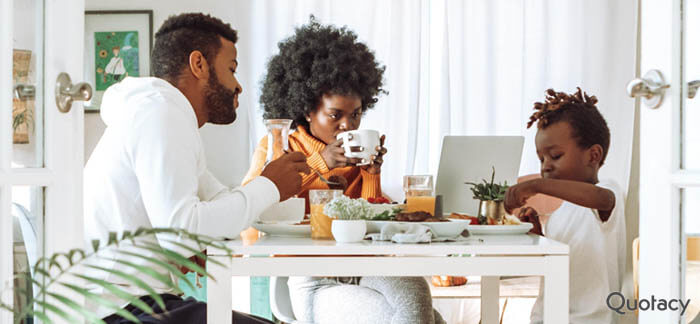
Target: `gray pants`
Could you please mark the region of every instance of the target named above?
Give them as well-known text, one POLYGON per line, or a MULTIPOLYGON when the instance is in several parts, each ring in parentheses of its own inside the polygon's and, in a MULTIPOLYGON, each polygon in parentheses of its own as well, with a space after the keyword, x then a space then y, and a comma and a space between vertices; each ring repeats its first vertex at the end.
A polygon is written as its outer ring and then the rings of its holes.
POLYGON ((297 320, 303 323, 328 324, 445 324, 439 313, 432 308, 432 300, 428 284, 423 277, 363 277, 355 284, 347 284, 336 278, 306 277, 290 277, 288 282, 293 311, 297 320))

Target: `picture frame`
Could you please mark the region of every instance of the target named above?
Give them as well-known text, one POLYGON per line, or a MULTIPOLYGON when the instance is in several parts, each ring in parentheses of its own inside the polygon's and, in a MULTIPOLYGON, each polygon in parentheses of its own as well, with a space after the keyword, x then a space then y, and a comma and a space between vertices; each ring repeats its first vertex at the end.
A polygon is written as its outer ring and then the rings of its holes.
POLYGON ((104 91, 110 86, 129 76, 150 76, 150 53, 153 46, 153 10, 101 10, 99 11, 85 11, 85 34, 84 49, 85 73, 84 78, 93 88, 93 98, 84 104, 85 113, 99 112, 104 91))

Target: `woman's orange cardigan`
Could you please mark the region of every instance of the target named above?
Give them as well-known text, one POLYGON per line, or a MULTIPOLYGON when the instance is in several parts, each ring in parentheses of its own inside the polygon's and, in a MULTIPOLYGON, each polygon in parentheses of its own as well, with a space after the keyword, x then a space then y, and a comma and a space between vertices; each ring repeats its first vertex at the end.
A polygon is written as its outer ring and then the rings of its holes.
MULTIPOLYGON (((307 158, 307 163, 311 169, 319 171, 323 176, 327 178, 333 175, 343 176, 348 181, 348 186, 345 191, 345 195, 351 198, 376 198, 381 196, 380 174, 372 174, 356 166, 352 166, 337 168, 329 170, 327 165, 320 153, 327 145, 308 133, 306 129, 302 126, 297 126, 296 131, 289 135, 289 145, 290 151, 296 151, 304 153, 307 158)), ((261 174, 263 166, 265 162, 267 151, 267 135, 260 141, 253 155, 251 166, 242 183, 244 185, 261 174)), ((328 189, 327 185, 319 179, 316 173, 313 171, 307 175, 302 174, 302 186, 301 191, 298 196, 307 199, 307 213, 308 211, 308 191, 311 189, 328 189)))

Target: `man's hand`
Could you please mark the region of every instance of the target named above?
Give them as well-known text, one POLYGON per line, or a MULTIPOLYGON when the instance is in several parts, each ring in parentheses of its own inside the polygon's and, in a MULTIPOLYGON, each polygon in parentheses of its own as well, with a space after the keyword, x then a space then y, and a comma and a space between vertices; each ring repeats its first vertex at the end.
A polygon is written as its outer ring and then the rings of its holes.
POLYGON ((535 179, 517 184, 509 187, 505 195, 505 200, 504 202, 505 208, 508 213, 512 213, 512 209, 518 208, 524 206, 527 200, 528 199, 538 193, 537 185, 539 184, 538 179, 535 179))
POLYGON ((531 207, 524 207, 519 210, 518 217, 522 222, 528 222, 533 224, 533 228, 528 232, 539 235, 543 235, 538 213, 536 210, 531 207))
POLYGON ((310 169, 306 162, 306 156, 300 152, 291 152, 283 155, 279 158, 269 163, 264 169, 261 174, 272 181, 276 186, 279 192, 281 202, 297 194, 301 191, 301 184, 302 178, 299 173, 309 174, 310 169))

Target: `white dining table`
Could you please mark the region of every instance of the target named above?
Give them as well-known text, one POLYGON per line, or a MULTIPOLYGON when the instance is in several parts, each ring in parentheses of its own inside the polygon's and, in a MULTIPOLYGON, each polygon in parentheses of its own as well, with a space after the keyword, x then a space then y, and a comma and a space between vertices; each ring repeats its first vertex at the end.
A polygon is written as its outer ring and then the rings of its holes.
POLYGON ((314 240, 307 238, 264 236, 252 244, 245 244, 240 239, 227 242, 227 247, 233 251, 234 258, 219 250, 208 248, 207 270, 217 281, 208 280, 207 295, 208 304, 207 311, 208 323, 227 324, 232 323, 232 276, 376 276, 481 275, 481 315, 483 324, 494 324, 499 322, 499 276, 542 276, 544 281, 544 323, 567 323, 569 308, 569 247, 562 243, 536 235, 493 235, 471 236, 463 241, 412 244, 366 241, 355 243, 340 243, 330 240, 314 240), (215 264, 210 260, 218 260, 223 266, 215 264))

